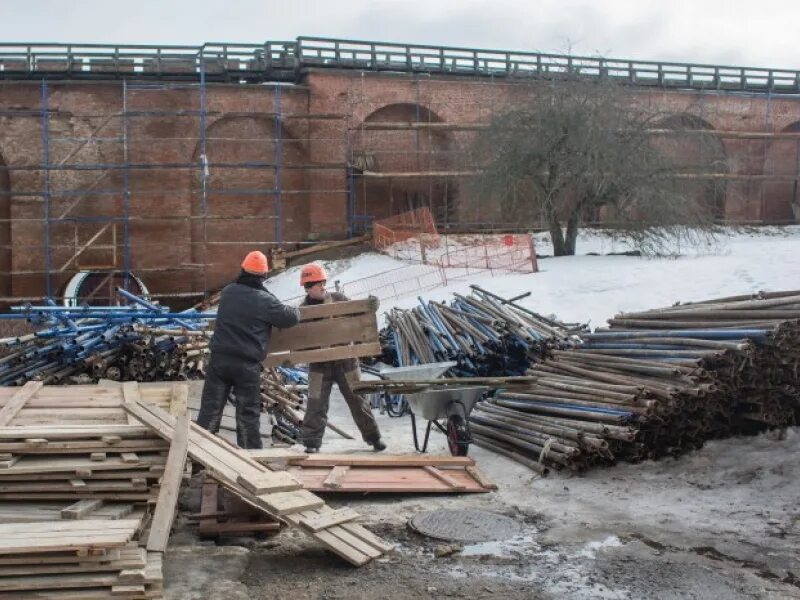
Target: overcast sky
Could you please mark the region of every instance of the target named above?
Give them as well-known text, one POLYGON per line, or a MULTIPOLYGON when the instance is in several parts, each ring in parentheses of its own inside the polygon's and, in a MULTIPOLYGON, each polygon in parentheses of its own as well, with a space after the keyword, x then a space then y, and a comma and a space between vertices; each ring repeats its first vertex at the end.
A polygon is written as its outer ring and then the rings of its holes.
POLYGON ((453 46, 567 53, 608 57, 800 69, 800 0, 668 0, 347 0, 124 0, 0 0, 0 40, 7 42, 44 42, 170 44, 198 45, 207 41, 259 43, 268 40, 293 39, 301 35, 453 46))

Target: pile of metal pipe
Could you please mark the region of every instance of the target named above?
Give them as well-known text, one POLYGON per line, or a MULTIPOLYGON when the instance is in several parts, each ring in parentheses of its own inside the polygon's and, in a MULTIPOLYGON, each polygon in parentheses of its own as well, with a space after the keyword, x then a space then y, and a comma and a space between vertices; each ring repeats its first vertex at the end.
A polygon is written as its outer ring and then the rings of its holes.
POLYGON ((526 373, 537 379, 523 389, 500 389, 491 400, 477 406, 470 420, 476 442, 533 460, 539 468, 583 469, 596 464, 653 459, 698 448, 711 439, 800 424, 800 290, 718 299, 616 316, 609 320, 609 326, 583 335, 581 341, 566 349, 551 348, 546 359, 533 365, 526 373))
POLYGON ((571 334, 582 329, 580 325, 561 323, 537 314, 515 303, 519 298, 509 300, 472 285, 471 295, 454 294, 454 298, 449 304, 433 302, 419 298, 419 306, 409 310, 393 309, 387 315, 388 326, 381 331, 385 362, 399 366, 455 360, 458 364, 450 372, 455 375, 480 377, 506 375, 521 375, 534 359, 543 355, 548 348, 564 344, 571 334))
POLYGON ((48 384, 86 383, 101 379, 145 381, 179 380, 202 377, 210 337, 209 322, 215 315, 191 311, 172 313, 169 308, 153 304, 122 289, 118 289, 122 306, 59 307, 51 300, 44 306, 27 305, 12 307, 12 313, 0 314, 0 319, 25 320, 39 329, 31 334, 0 339, 0 385, 21 385, 30 380, 41 380, 48 384))

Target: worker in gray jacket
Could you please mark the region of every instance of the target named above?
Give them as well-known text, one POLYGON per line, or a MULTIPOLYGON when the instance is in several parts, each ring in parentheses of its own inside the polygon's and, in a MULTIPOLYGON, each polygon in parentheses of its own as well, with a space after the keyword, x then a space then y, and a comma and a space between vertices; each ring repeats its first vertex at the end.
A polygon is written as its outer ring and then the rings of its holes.
MULTIPOLYGON (((301 431, 302 439, 308 453, 319 452, 328 418, 329 400, 333 384, 336 383, 347 404, 364 441, 373 446, 375 451, 386 450, 386 444, 382 441, 379 429, 368 402, 361 396, 355 393, 351 386, 360 380, 359 360, 353 358, 309 364, 308 400, 301 431)), ((301 305, 308 306, 348 300, 343 294, 336 292, 326 292, 327 274, 322 266, 312 263, 301 268, 301 283, 307 294, 301 305)), ((378 298, 370 297, 373 311, 378 309, 378 298)))
POLYGON ((298 324, 300 316, 298 309, 282 303, 264 287, 268 266, 266 256, 257 250, 248 254, 242 264, 242 270, 237 280, 224 288, 220 297, 214 333, 210 343, 211 356, 208 364, 197 423, 214 434, 218 431, 225 406, 232 388, 235 393, 237 444, 246 449, 262 447, 260 431, 261 400, 260 391, 262 364, 268 353, 272 327, 287 328, 298 324))

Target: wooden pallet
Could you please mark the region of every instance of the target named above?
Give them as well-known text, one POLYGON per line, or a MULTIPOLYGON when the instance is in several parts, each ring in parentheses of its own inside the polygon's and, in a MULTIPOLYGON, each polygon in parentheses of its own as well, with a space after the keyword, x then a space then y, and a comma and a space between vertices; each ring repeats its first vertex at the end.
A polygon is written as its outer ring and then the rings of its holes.
POLYGON ((270 352, 265 363, 269 367, 285 364, 300 364, 376 355, 381 353, 375 312, 370 310, 368 300, 349 301, 300 307, 301 319, 299 324, 289 329, 273 329, 270 345, 270 352))
MULTIPOLYGON (((196 425, 191 423, 188 442, 188 456, 206 468, 208 474, 245 501, 275 518, 299 527, 333 551, 355 565, 360 566, 390 550, 390 546, 359 525, 351 522, 343 522, 315 531, 309 530, 305 522, 333 511, 321 499, 302 488, 301 484, 287 473, 271 471, 253 459, 246 451, 235 447, 196 425)), ((156 406, 148 405, 137 398, 135 383, 125 385, 126 402, 125 409, 134 417, 165 439, 170 440, 174 437, 175 418, 156 406)))
POLYGON ((473 459, 467 457, 406 455, 320 454, 308 455, 287 449, 250 450, 255 459, 274 468, 284 468, 302 483, 305 489, 317 492, 426 493, 479 493, 497 489, 477 468, 473 459))

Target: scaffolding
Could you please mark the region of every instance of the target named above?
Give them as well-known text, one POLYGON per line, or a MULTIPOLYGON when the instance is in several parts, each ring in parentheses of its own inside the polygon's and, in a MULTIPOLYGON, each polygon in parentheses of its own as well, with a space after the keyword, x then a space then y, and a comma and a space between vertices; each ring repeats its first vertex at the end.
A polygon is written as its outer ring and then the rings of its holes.
POLYGON ((252 102, 227 110, 223 93, 230 85, 205 78, 204 66, 214 61, 200 54, 200 81, 121 79, 112 82, 72 81, 69 85, 105 99, 101 109, 64 97, 62 84, 45 77, 34 83, 12 79, 0 79, 0 96, 31 95, 31 85, 38 86, 38 107, 22 111, 4 106, 0 116, 26 120, 26 129, 40 131, 40 140, 23 161, 12 153, 0 167, 0 196, 7 214, 0 215, 1 303, 60 296, 75 275, 93 272, 78 299, 98 302, 113 300, 115 285, 128 290, 135 274, 144 279, 154 296, 192 304, 234 277, 240 256, 256 247, 266 253, 326 240, 330 231, 309 237, 306 224, 309 197, 334 197, 345 207, 347 195, 343 154, 338 162, 319 161, 309 155, 308 147, 329 143, 340 145, 344 137, 341 115, 306 113, 307 90, 294 84, 273 81, 251 89, 252 102), (324 182, 321 187, 305 184, 316 179, 324 182), (283 96, 289 92, 295 99, 287 104, 283 96))

